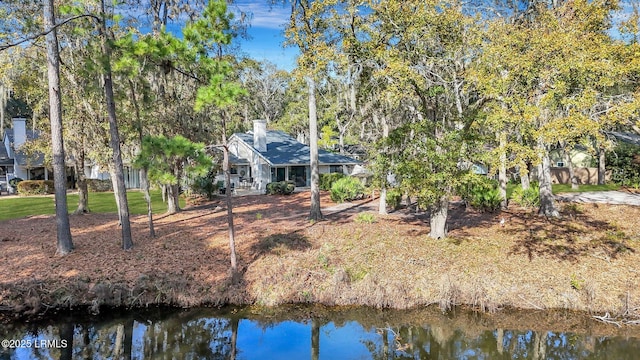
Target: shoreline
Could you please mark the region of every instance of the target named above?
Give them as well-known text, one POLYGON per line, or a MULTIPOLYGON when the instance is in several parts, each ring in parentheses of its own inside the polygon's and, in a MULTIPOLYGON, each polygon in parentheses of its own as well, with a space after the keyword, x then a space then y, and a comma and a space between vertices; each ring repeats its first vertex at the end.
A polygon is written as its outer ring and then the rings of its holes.
MULTIPOLYGON (((326 215, 326 220, 315 223, 306 220, 306 195, 302 193, 286 197, 250 196, 234 199, 238 255, 242 278, 238 285, 230 285, 228 274, 228 242, 225 211, 213 211, 217 203, 206 204, 175 215, 157 217, 156 222, 158 237, 150 238, 146 235, 145 216, 131 217, 136 241, 132 250, 124 252, 119 247, 116 216, 112 214, 72 215, 71 221, 76 250, 66 257, 54 257, 55 222, 50 215, 0 222, 0 260, 7 265, 0 277, 0 313, 8 318, 31 317, 52 311, 83 307, 92 313, 103 307, 143 308, 148 306, 167 305, 182 308, 231 305, 275 306, 285 304, 319 304, 329 306, 363 306, 381 309, 414 309, 437 304, 443 311, 462 304, 486 313, 500 313, 501 309, 578 311, 595 315, 627 315, 635 320, 640 303, 640 273, 635 269, 640 260, 640 231, 636 219, 640 218, 640 208, 621 205, 566 204, 562 220, 547 220, 523 209, 513 209, 500 213, 475 213, 456 207, 451 208, 450 237, 444 240, 428 239, 428 219, 422 214, 403 212, 382 216, 373 212, 376 201, 362 202, 326 215), (359 212, 374 213, 376 222, 369 223, 358 221, 359 212), (502 218, 507 219, 504 227, 499 223, 502 218)), ((324 193, 323 204, 331 204, 324 193)))

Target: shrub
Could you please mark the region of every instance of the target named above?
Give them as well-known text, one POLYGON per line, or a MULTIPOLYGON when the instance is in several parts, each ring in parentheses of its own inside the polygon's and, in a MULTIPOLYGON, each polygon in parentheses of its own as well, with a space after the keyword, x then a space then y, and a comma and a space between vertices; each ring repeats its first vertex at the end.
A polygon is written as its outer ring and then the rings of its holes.
POLYGON ((393 189, 387 189, 386 200, 386 205, 391 207, 394 209, 399 209, 402 198, 402 194, 400 190, 396 188, 391 188, 393 189))
POLYGON ((532 182, 528 190, 523 190, 521 185, 515 188, 511 197, 511 200, 515 203, 521 206, 531 208, 540 206, 539 189, 539 184, 536 182, 532 182))
POLYGON ((27 180, 18 182, 17 187, 19 195, 38 195, 53 194, 55 191, 54 186, 54 182, 50 180, 27 180))
POLYGON ((14 178, 11 178, 13 179, 9 180, 9 185, 14 188, 17 188, 18 183, 22 182, 24 180, 21 178, 17 178, 18 177, 14 178))
POLYGON ((215 173, 211 172, 204 176, 198 176, 191 180, 191 184, 189 186, 190 192, 193 194, 206 196, 208 200, 212 200, 214 195, 218 192, 219 188, 218 184, 215 180, 215 173))
POLYGON ((466 204, 482 211, 495 211, 499 209, 503 199, 498 188, 498 182, 483 175, 471 174, 465 178, 458 190, 458 194, 462 197, 466 204))
POLYGON ((342 173, 327 173, 325 174, 320 174, 320 180, 319 187, 321 190, 330 191, 333 184, 340 179, 346 177, 346 175, 342 173))
POLYGON ((473 192, 469 203, 473 207, 478 209, 482 211, 487 211, 492 212, 500 209, 501 204, 503 199, 498 188, 492 189, 479 189, 473 192))
POLYGON ((92 192, 103 192, 112 191, 113 189, 111 180, 88 179, 87 179, 86 181, 87 183, 88 190, 92 192))
POLYGON ((359 179, 352 177, 345 177, 338 180, 332 185, 331 190, 331 199, 336 202, 342 202, 354 200, 364 195, 364 187, 359 179))
POLYGON ((355 217, 354 221, 357 223, 362 223, 371 224, 376 222, 376 219, 374 214, 366 212, 362 212, 364 213, 360 213, 355 217))
POLYGON ((293 182, 283 181, 278 182, 274 182, 266 184, 266 193, 270 195, 276 195, 274 194, 285 195, 289 195, 293 193, 295 189, 295 185, 293 182))

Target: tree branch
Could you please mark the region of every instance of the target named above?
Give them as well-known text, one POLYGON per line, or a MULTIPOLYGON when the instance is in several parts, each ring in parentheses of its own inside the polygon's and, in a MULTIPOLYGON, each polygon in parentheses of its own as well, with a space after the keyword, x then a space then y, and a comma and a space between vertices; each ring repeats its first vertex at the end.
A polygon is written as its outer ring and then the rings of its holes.
POLYGON ((83 14, 81 15, 73 16, 55 25, 49 29, 18 41, 14 43, 0 45, 0 52, 16 46, 20 45, 24 43, 38 38, 39 37, 44 36, 55 30, 57 28, 77 19, 87 17, 92 18, 99 21, 100 20, 97 16, 90 14, 83 14))

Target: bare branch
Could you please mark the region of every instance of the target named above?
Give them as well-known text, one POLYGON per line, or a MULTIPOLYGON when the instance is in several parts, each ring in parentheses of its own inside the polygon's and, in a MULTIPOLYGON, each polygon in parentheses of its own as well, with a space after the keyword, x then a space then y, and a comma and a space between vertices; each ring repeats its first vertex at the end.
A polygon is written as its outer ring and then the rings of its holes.
POLYGON ((83 14, 68 18, 61 22, 56 24, 49 29, 39 33, 26 38, 20 40, 14 43, 0 45, 0 52, 8 49, 22 44, 29 41, 34 40, 42 36, 44 36, 55 30, 57 28, 77 19, 87 17, 95 19, 93 20, 101 21, 97 16, 90 14, 83 14))

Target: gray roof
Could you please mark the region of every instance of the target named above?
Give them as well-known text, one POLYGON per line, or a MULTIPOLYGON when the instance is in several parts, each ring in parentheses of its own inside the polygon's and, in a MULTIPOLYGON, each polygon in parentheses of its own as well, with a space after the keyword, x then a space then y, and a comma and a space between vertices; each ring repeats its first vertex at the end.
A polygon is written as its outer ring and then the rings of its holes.
MULTIPOLYGON (((233 134, 251 147, 273 165, 304 165, 310 163, 310 147, 299 142, 294 138, 287 134, 281 131, 267 131, 266 136, 267 150, 263 152, 258 152, 253 145, 253 132, 233 134)), ((336 165, 345 164, 359 164, 360 162, 349 157, 329 152, 323 150, 319 150, 319 163, 323 165, 336 164, 336 165)))
POLYGON ((6 148, 4 143, 1 139, 0 142, 0 165, 13 165, 13 159, 10 159, 7 153, 6 148))
MULTIPOLYGON (((44 154, 40 153, 36 154, 30 158, 26 155, 20 151, 15 152, 16 161, 17 165, 23 166, 38 167, 43 166, 44 162, 44 154)), ((10 144, 13 143, 15 138, 13 129, 5 129, 5 136, 8 140, 10 144)), ((37 139, 39 135, 37 131, 30 130, 26 130, 26 134, 27 140, 37 139)), ((2 162, 2 155, 7 153, 6 152, 4 144, 0 150, 0 162, 2 162)), ((14 165, 12 160, 10 165, 14 165)))

